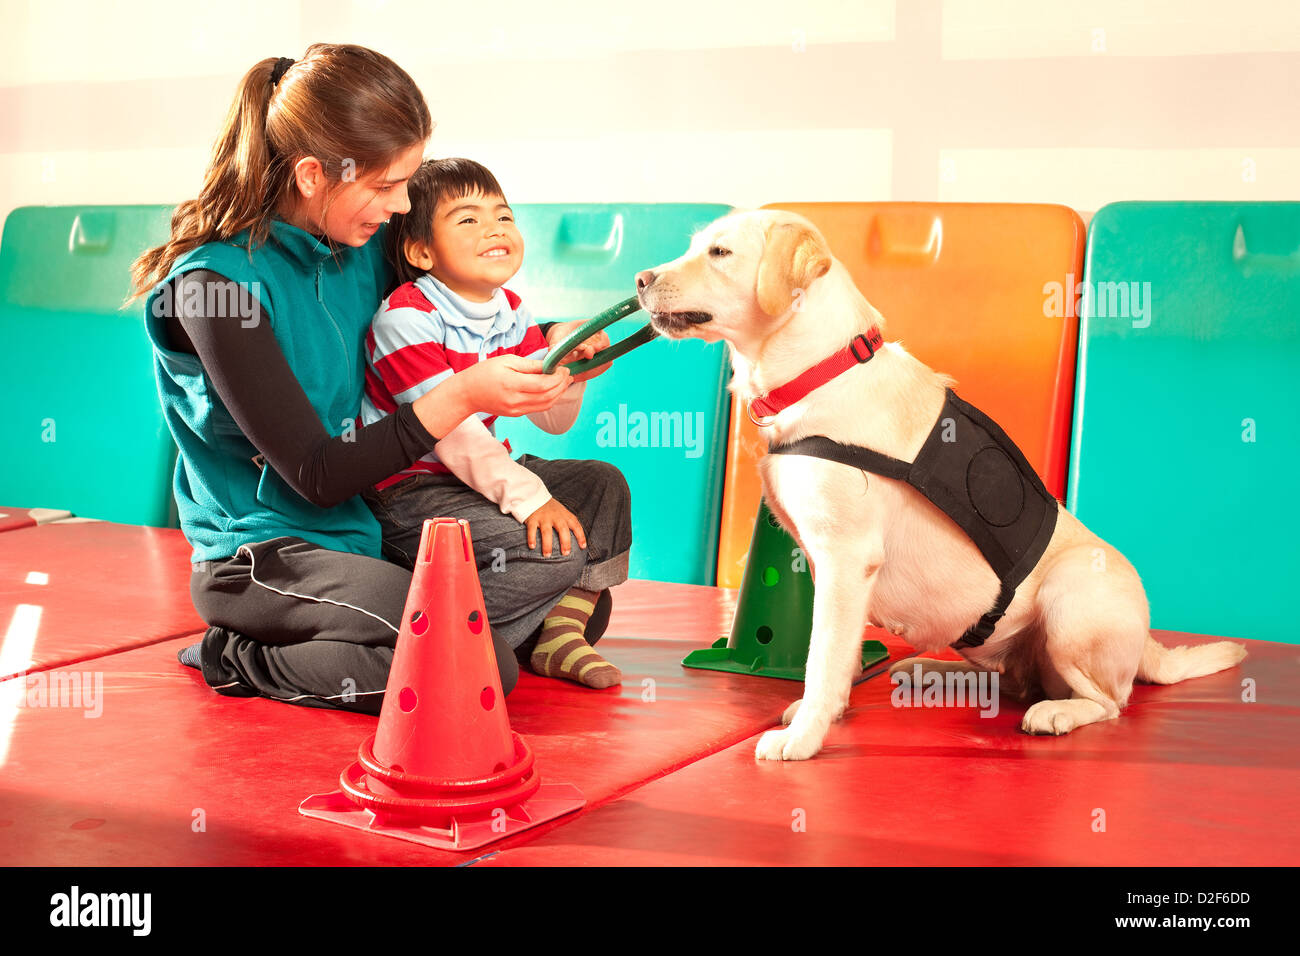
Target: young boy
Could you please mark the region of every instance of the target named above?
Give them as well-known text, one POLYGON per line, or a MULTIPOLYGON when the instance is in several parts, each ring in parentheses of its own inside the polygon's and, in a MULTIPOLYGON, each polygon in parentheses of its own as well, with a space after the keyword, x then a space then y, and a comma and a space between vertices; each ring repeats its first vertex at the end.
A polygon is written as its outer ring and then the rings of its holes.
MULTIPOLYGON (((547 461, 526 454, 512 461, 508 444, 496 438, 493 417, 478 413, 440 439, 431 453, 363 495, 382 527, 385 554, 396 563, 413 566, 424 519, 445 515, 469 520, 489 625, 538 673, 601 688, 620 683, 621 673, 590 647, 608 619, 609 588, 626 580, 631 537, 630 494, 619 470, 597 461, 547 461), (559 548, 553 548, 552 529, 558 534, 559 548)), ((426 160, 408 182, 411 209, 391 219, 384 248, 401 284, 379 306, 366 342, 368 365, 361 421, 368 426, 473 363, 505 353, 538 360, 548 352, 546 339, 517 294, 503 287, 522 265, 523 243, 499 183, 487 169, 467 159, 426 160)), ((577 418, 585 383, 576 381, 549 410, 529 417, 550 434, 566 431, 577 418)), ((584 355, 608 339, 584 342, 584 355)))

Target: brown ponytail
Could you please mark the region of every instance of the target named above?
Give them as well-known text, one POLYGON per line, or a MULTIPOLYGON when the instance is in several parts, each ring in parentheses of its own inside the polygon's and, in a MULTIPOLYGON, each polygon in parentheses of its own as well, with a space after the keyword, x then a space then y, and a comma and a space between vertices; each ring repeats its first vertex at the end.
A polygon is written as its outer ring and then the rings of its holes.
POLYGON ((271 57, 258 62, 241 81, 213 151, 198 198, 180 203, 172 215, 170 240, 140 256, 131 267, 132 288, 127 303, 148 292, 165 277, 178 257, 208 242, 224 240, 249 229, 249 251, 266 240, 274 213, 295 198, 294 165, 304 156, 314 156, 321 161, 326 177, 337 185, 347 173, 357 178, 388 165, 399 153, 430 138, 433 126, 425 100, 409 75, 384 55, 356 45, 313 44, 273 87, 272 74, 279 58, 271 57))

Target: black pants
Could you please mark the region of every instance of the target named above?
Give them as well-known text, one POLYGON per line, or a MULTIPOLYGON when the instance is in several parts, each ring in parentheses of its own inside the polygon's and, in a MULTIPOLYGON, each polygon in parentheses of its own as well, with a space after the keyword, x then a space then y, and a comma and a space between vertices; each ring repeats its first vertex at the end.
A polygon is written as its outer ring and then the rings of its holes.
MULTIPOLYGON (((201 618, 209 624, 200 655, 204 679, 216 692, 230 696, 260 696, 300 705, 379 714, 411 579, 410 571, 388 561, 324 549, 299 538, 282 537, 242 547, 233 558, 196 564, 191 579, 191 597, 201 618)), ((493 632, 492 639, 503 692, 508 695, 518 681, 519 665, 509 645, 493 632)), ((587 639, 594 644, 608 623, 611 602, 605 590, 588 626, 587 639)))
MULTIPOLYGON (((412 573, 388 561, 324 549, 295 537, 282 537, 242 547, 233 558, 196 564, 191 579, 191 594, 197 611, 210 626, 205 636, 201 654, 203 678, 215 691, 232 696, 262 696, 307 706, 335 708, 377 714, 380 709, 412 573)), ((509 694, 518 680, 518 665, 511 649, 494 635, 493 640, 503 692, 509 694)))

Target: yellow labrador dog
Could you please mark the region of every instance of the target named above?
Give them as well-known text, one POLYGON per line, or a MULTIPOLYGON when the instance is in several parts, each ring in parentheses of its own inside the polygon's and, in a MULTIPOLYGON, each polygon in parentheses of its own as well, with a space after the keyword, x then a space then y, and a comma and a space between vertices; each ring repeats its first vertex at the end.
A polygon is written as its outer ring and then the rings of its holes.
MULTIPOLYGON (((768 506, 808 556, 817 586, 803 699, 786 709, 782 729, 765 732, 756 747, 758 758, 800 760, 817 754, 832 721, 844 713, 857 672, 865 624, 881 625, 921 652, 948 648, 987 620, 982 641, 958 646, 964 662, 925 661, 927 670, 995 670, 1018 696, 1043 698, 1026 710, 1021 727, 1031 734, 1063 734, 1088 723, 1116 717, 1128 701, 1134 680, 1168 684, 1226 669, 1244 658, 1245 647, 1231 642, 1168 649, 1150 637, 1147 597, 1133 565, 1052 499, 1032 472, 1013 445, 1010 451, 979 451, 994 467, 978 511, 991 519, 991 529, 1038 501, 1024 540, 1037 536, 1037 550, 1010 550, 1025 559, 1012 593, 990 561, 997 548, 978 546, 955 520, 910 482, 809 453, 767 454, 759 466, 768 506)), ((697 234, 683 257, 636 276, 639 300, 661 335, 728 342, 734 367, 732 392, 755 409, 770 447, 797 442, 866 447, 905 466, 932 444, 941 412, 948 414, 951 380, 932 371, 897 343, 882 341, 884 319, 862 296, 817 229, 804 218, 777 210, 730 214, 697 234), (843 347, 854 350, 846 368, 807 389, 806 372, 843 347)), ((977 409, 960 426, 976 429, 977 409)))

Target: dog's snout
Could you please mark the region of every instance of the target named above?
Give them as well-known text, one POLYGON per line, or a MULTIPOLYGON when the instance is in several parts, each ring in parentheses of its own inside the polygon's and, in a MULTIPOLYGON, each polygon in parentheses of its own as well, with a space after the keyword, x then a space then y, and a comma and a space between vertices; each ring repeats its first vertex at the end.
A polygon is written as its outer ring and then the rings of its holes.
POLYGON ((657 277, 653 270, 643 270, 637 274, 635 280, 637 292, 639 293, 652 285, 657 277))

